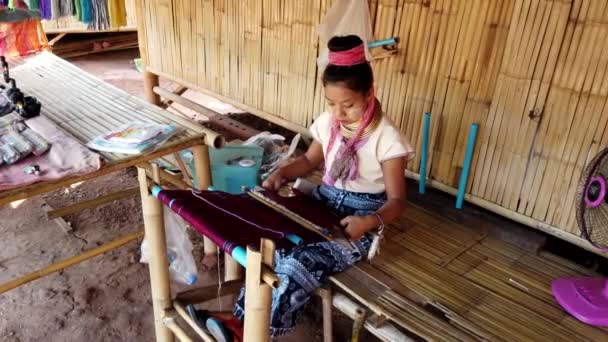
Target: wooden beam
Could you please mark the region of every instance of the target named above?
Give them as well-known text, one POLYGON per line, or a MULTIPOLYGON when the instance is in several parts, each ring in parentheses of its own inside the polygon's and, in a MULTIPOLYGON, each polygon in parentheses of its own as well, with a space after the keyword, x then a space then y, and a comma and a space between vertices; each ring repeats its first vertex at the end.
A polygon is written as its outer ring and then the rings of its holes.
POLYGON ((307 128, 290 122, 289 121, 278 117, 269 113, 244 104, 209 90, 190 82, 181 79, 177 77, 161 71, 154 67, 148 66, 145 69, 151 72, 162 77, 170 80, 174 82, 182 84, 189 88, 200 92, 232 105, 238 108, 256 115, 271 122, 301 134, 308 136, 310 136, 310 133, 307 128))
POLYGON ((173 155, 178 165, 178 167, 182 174, 182 178, 184 182, 188 184, 189 186, 193 187, 193 184, 190 178, 190 175, 189 171, 179 153, 174 153, 173 155))
POLYGON ((49 41, 48 45, 52 47, 52 46, 68 34, 65 32, 62 33, 59 33, 59 34, 49 41))
MULTIPOLYGON (((188 88, 184 86, 180 85, 178 85, 178 87, 172 91, 170 92, 178 96, 180 96, 188 90, 188 88)), ((161 107, 166 108, 170 106, 173 102, 173 101, 169 99, 166 99, 162 101, 162 103, 161 107)))
POLYGON ((19 278, 0 285, 0 294, 1 294, 30 282, 66 268, 92 258, 98 255, 122 246, 132 241, 142 238, 144 234, 143 229, 136 232, 125 236, 113 241, 87 251, 77 256, 55 263, 40 270, 35 271, 19 278))
POLYGON ((208 342, 215 342, 215 339, 207 334, 205 330, 201 327, 192 319, 186 310, 183 304, 176 300, 173 302, 173 306, 177 312, 186 323, 200 336, 203 341, 208 342))
POLYGON ((92 30, 76 28, 69 28, 61 29, 63 28, 51 29, 45 29, 46 34, 69 34, 73 33, 84 34, 110 33, 121 32, 133 32, 137 31, 137 27, 121 27, 121 28, 102 30, 92 30))
MULTIPOLYGON (((170 174, 164 170, 159 169, 160 180, 170 184, 180 189, 188 189, 192 187, 180 179, 180 176, 170 174)), ((146 170, 148 175, 151 176, 153 170, 152 166, 148 163, 137 164, 138 167, 146 170)))
POLYGON ((122 170, 132 166, 170 154, 197 145, 206 144, 205 133, 192 137, 187 140, 169 144, 149 154, 139 155, 107 164, 97 171, 85 175, 63 178, 55 181, 43 182, 17 189, 4 191, 0 192, 0 205, 9 203, 18 200, 31 197, 54 190, 79 182, 100 177, 101 176, 122 170))
POLYGON ((177 294, 176 300, 184 304, 194 304, 201 303, 223 296, 236 293, 240 290, 243 285, 243 280, 234 280, 223 283, 220 289, 215 285, 190 290, 183 292, 177 294))
POLYGON ((175 93, 158 86, 154 86, 152 90, 156 94, 165 99, 169 101, 172 101, 182 105, 194 111, 199 113, 208 118, 220 114, 216 112, 195 102, 190 100, 175 93))
POLYGON ((43 205, 43 210, 48 213, 47 214, 47 218, 51 221, 55 222, 64 232, 68 233, 73 231, 73 230, 72 226, 61 217, 54 218, 50 218, 48 214, 49 212, 53 211, 53 209, 49 204, 45 202, 43 205))
POLYGON ((128 189, 101 196, 90 200, 79 202, 75 204, 64 207, 58 209, 54 209, 47 212, 47 217, 50 219, 54 219, 66 216, 80 211, 84 209, 93 208, 117 200, 133 196, 134 195, 139 194, 139 187, 133 187, 128 189))
POLYGON ((160 87, 154 87, 153 91, 167 101, 171 101, 179 104, 206 117, 211 122, 236 135, 240 139, 245 140, 260 133, 260 132, 227 116, 213 110, 172 92, 160 87))

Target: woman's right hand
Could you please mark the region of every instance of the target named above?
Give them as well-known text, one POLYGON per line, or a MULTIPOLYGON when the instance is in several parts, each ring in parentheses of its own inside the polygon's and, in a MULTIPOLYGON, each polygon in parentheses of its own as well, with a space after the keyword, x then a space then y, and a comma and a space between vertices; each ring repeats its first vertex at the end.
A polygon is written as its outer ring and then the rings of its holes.
POLYGON ((263 187, 270 190, 277 191, 278 191, 285 182, 286 180, 283 176, 281 170, 282 169, 278 169, 272 173, 262 184, 263 187))

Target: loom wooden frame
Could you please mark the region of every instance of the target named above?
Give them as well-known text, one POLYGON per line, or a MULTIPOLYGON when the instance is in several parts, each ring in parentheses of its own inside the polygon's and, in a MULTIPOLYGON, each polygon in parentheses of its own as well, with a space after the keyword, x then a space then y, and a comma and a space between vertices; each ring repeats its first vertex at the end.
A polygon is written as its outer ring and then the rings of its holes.
MULTIPOLYGON (((161 260, 166 260, 166 248, 164 244, 155 245, 150 242, 157 254, 155 264, 159 262, 167 270, 159 270, 157 266, 152 266, 153 260, 150 260, 151 283, 153 290, 153 303, 155 307, 155 321, 157 341, 172 341, 172 336, 178 337, 182 341, 190 341, 174 323, 175 312, 181 316, 204 341, 213 341, 189 316, 184 308, 184 304, 195 304, 211 300, 220 295, 235 293, 241 288, 242 268, 228 253, 224 253, 225 277, 226 284, 222 285, 218 294, 218 286, 211 286, 179 293, 172 303, 172 308, 166 304, 170 294, 168 285, 168 265, 161 260), (156 306, 162 306, 164 310, 157 313, 156 306), (163 294, 156 299, 155 292, 163 294)), ((274 269, 274 242, 262 239, 259 250, 251 246, 247 246, 247 267, 245 271, 245 285, 246 289, 244 341, 259 342, 270 340, 269 330, 270 322, 271 296, 272 287, 276 287, 276 282, 270 279, 268 272, 274 269)), ((160 185, 164 175, 171 176, 154 165, 150 167, 140 164, 139 171, 140 185, 145 224, 147 236, 155 235, 155 242, 159 241, 160 232, 164 232, 162 220, 158 220, 158 216, 162 217, 162 207, 159 201, 150 194, 149 189, 153 183, 160 185), (152 208, 152 212, 146 212, 146 208, 152 208)), ((197 184, 201 188, 206 188, 211 185, 211 172, 207 145, 198 145, 193 147, 193 154, 197 184)), ((332 330, 331 309, 333 296, 330 289, 322 289, 316 292, 322 298, 323 312, 323 329, 324 341, 332 341, 332 330)), ((159 76, 145 69, 144 76, 144 84, 148 101, 158 106, 163 103, 159 94, 159 76)), ((217 247, 205 237, 204 254, 213 254, 217 252, 217 247)), ((172 183, 178 188, 186 189, 182 184, 172 183)))
MULTIPOLYGON (((144 167, 138 167, 138 174, 143 208, 145 234, 151 247, 151 254, 149 262, 150 278, 155 321, 155 332, 157 341, 164 342, 171 342, 176 337, 181 341, 190 341, 188 335, 174 322, 178 314, 205 342, 214 340, 192 320, 185 309, 184 305, 204 302, 215 298, 219 295, 235 293, 240 289, 242 283, 238 280, 240 271, 238 266, 226 267, 226 277, 231 277, 230 281, 220 288, 214 285, 177 294, 176 299, 172 299, 167 258, 162 203, 151 194, 149 189, 153 185, 161 185, 161 171, 156 164, 152 164, 152 172, 148 172, 144 167)), ((245 341, 266 341, 270 340, 269 331, 270 318, 272 284, 262 276, 266 271, 274 267, 274 242, 262 239, 260 249, 251 246, 247 246, 246 289, 244 335, 245 341)), ((206 153, 194 153, 195 164, 204 166, 196 170, 197 177, 210 179, 210 172, 208 160, 208 151, 203 149, 206 153)), ((235 263, 228 254, 225 254, 227 263, 235 263)), ((200 144, 193 148, 201 148, 200 144)), ((274 280, 269 281, 274 284, 274 280)))

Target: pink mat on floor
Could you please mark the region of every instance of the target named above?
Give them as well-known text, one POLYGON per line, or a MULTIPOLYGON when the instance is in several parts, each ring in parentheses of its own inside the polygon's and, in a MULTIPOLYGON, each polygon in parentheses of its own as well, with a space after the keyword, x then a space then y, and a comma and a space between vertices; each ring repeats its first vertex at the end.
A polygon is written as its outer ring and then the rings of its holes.
POLYGON ((41 156, 31 156, 12 165, 4 165, 0 166, 0 190, 6 190, 20 187, 46 180, 54 180, 72 176, 83 175, 98 170, 101 166, 101 159, 100 155, 91 151, 74 138, 66 134, 48 119, 42 116, 27 120, 26 124, 52 144, 51 149, 41 156), (27 174, 23 173, 25 168, 37 164, 40 170, 40 175, 27 174))

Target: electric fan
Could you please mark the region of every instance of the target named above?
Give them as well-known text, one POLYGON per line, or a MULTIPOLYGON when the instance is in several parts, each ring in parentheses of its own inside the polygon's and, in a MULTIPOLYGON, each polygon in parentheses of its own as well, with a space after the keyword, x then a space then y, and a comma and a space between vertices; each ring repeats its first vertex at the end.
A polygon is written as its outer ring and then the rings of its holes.
MULTIPOLYGON (((596 155, 586 168, 582 176, 576 195, 577 222, 584 238, 601 251, 608 252, 608 194, 606 177, 608 177, 608 147, 596 155)), ((561 278, 553 281, 552 286, 553 295, 564 309, 579 320, 588 324, 598 326, 608 326, 608 278, 599 278, 561 278)))

